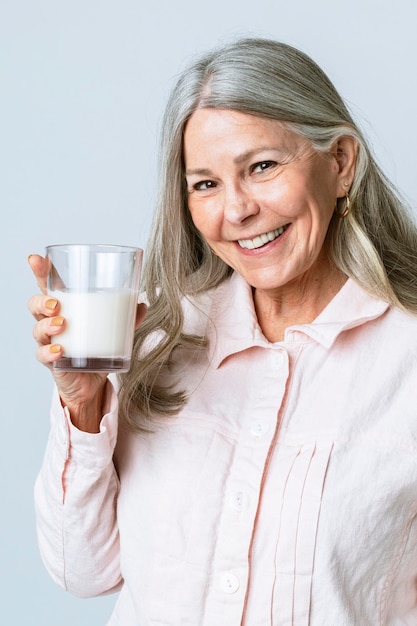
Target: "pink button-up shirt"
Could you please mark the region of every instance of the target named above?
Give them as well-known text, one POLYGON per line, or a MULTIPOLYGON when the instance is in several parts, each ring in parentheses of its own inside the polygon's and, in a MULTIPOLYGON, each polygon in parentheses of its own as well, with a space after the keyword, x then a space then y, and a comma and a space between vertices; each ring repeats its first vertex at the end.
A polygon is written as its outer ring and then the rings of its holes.
POLYGON ((198 307, 186 302, 186 330, 208 336, 208 351, 177 353, 176 372, 180 387, 188 390, 189 402, 177 417, 156 420, 153 432, 133 434, 117 427, 117 396, 109 384, 108 410, 97 435, 79 432, 54 398, 51 433, 36 491, 39 539, 42 555, 54 580, 75 594, 86 596, 121 590, 109 626, 390 626, 417 625, 417 319, 374 299, 350 279, 313 323, 288 328, 283 342, 268 343, 258 326, 249 286, 235 273, 232 278, 199 300, 198 307))

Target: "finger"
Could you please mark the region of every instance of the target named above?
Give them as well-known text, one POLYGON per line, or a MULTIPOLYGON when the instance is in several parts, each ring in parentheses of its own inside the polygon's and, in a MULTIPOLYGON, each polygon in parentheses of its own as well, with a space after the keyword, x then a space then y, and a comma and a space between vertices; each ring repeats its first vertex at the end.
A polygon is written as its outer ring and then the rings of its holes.
POLYGON ((137 305, 136 316, 135 325, 135 329, 139 328, 145 317, 147 312, 147 306, 143 303, 137 305))
POLYGON ((47 277, 50 270, 50 262, 49 258, 45 258, 39 255, 35 254, 31 254, 28 258, 29 264, 36 278, 38 286, 42 292, 46 294, 47 288, 47 277))
POLYGON ((54 298, 43 295, 38 294, 31 297, 28 303, 28 307, 31 313, 38 321, 46 317, 50 317, 55 316, 59 313, 60 307, 59 301, 54 298))
POLYGON ((33 331, 33 336, 36 341, 39 345, 45 345, 51 343, 51 338, 59 334, 64 330, 65 326, 65 319, 60 316, 56 316, 52 318, 45 318, 40 321, 34 326, 33 331))
POLYGON ((63 347, 59 344, 50 344, 48 345, 40 346, 36 352, 36 357, 39 362, 48 367, 52 368, 53 363, 62 357, 63 353, 63 347))
POLYGON ((62 346, 58 344, 49 344, 51 345, 43 346, 39 347, 36 353, 36 357, 38 361, 52 370, 53 363, 61 358, 63 354, 62 346))

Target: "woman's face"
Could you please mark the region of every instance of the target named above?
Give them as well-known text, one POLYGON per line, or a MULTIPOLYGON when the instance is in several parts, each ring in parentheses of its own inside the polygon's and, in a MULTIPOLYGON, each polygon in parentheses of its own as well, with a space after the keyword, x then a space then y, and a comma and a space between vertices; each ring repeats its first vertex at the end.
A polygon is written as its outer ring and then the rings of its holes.
POLYGON ((308 274, 312 278, 329 262, 322 249, 337 197, 344 196, 343 183, 346 179, 343 152, 340 147, 324 155, 314 152, 307 141, 282 127, 278 122, 234 111, 215 109, 199 109, 192 115, 185 128, 184 153, 189 209, 195 226, 216 254, 245 278, 252 287, 268 290, 275 290, 308 274))

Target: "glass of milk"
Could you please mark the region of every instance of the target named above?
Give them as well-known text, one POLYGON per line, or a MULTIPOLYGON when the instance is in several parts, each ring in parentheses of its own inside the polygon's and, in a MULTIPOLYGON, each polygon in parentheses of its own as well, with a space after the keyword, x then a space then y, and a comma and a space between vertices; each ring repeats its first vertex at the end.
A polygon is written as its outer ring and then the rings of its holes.
POLYGON ((69 245, 51 245, 46 248, 46 254, 50 267, 47 283, 48 294, 60 302, 60 313, 65 319, 65 330, 51 341, 62 345, 64 353, 62 357, 54 363, 54 368, 61 371, 124 372, 130 368, 142 257, 143 251, 138 248, 114 245, 67 244, 69 245))

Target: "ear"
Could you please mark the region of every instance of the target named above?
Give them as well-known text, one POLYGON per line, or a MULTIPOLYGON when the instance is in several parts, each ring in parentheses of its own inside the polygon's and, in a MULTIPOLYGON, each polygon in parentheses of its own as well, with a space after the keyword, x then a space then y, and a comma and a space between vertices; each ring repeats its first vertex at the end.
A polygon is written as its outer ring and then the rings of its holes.
POLYGON ((355 172, 356 160, 358 149, 358 143, 352 136, 341 136, 335 143, 332 148, 332 153, 336 162, 337 172, 337 197, 344 197, 351 187, 355 172))

